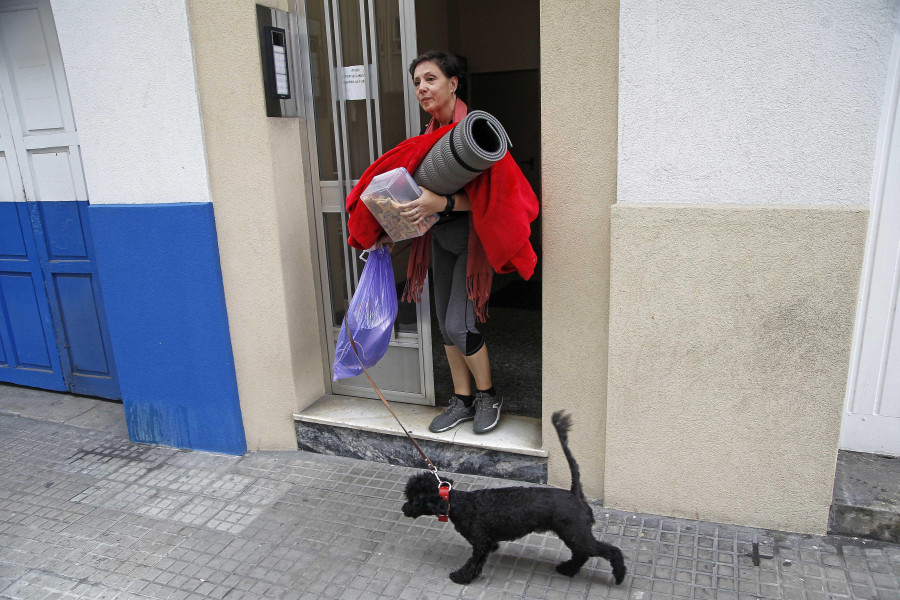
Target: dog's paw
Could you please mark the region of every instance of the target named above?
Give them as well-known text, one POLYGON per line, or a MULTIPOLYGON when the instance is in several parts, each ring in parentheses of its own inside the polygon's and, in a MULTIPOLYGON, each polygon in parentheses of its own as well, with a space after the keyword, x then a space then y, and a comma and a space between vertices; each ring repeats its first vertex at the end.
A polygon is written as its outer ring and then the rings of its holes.
POLYGON ((612 555, 609 560, 612 567, 613 574, 617 585, 621 584, 625 578, 627 571, 624 560, 623 554, 619 548, 614 547, 613 550, 612 555))
POLYGON ((463 585, 470 583, 475 577, 469 572, 469 570, 464 567, 450 573, 449 577, 453 582, 458 584, 463 585))
POLYGON ((559 573, 568 577, 572 577, 577 574, 580 570, 581 566, 573 564, 570 560, 557 565, 555 570, 559 573))

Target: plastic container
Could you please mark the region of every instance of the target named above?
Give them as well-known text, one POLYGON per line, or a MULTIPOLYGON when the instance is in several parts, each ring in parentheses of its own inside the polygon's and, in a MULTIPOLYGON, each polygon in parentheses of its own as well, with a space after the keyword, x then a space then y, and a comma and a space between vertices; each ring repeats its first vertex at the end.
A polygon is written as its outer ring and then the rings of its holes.
POLYGON ((419 226, 414 226, 399 213, 402 204, 418 199, 421 195, 421 190, 404 167, 400 167, 374 177, 370 183, 361 195, 363 201, 391 239, 396 242, 420 236, 438 221, 438 215, 429 215, 419 226))

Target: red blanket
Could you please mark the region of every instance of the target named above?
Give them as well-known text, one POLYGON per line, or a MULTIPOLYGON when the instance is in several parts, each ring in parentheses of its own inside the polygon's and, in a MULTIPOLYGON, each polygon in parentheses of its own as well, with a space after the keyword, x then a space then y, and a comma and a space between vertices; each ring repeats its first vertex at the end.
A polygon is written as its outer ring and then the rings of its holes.
MULTIPOLYGON (((539 209, 537 197, 508 151, 503 158, 464 187, 471 201, 474 227, 492 267, 498 273, 517 271, 526 280, 532 276, 538 260, 529 240, 531 223, 537 216, 539 209)), ((361 250, 371 248, 383 231, 379 223, 360 200, 360 196, 375 175, 403 166, 412 174, 435 143, 455 125, 451 124, 429 133, 406 140, 377 159, 365 172, 346 200, 346 206, 350 215, 348 225, 350 245, 361 250)))

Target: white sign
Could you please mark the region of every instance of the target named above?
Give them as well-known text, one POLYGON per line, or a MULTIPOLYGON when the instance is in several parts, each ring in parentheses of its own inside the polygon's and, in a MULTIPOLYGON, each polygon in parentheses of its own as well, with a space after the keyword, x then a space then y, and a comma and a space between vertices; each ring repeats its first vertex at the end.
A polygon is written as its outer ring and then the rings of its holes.
POLYGON ((343 81, 345 97, 346 100, 366 100, 366 69, 365 65, 355 65, 351 66, 343 67, 343 81))
POLYGON ((276 84, 276 93, 279 95, 289 95, 289 90, 286 53, 284 47, 273 44, 273 49, 276 84))

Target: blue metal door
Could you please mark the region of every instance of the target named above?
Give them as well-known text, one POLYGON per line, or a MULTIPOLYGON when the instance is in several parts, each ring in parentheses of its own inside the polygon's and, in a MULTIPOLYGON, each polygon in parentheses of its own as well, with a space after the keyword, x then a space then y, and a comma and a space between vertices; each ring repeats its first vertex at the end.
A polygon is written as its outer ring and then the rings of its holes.
POLYGON ((62 391, 66 389, 55 339, 55 332, 44 286, 44 276, 38 259, 26 202, 0 202, 0 381, 62 391))
POLYGON ((105 316, 103 312, 95 262, 92 257, 90 232, 87 220, 87 202, 0 202, 0 381, 108 398, 120 398, 105 316))

